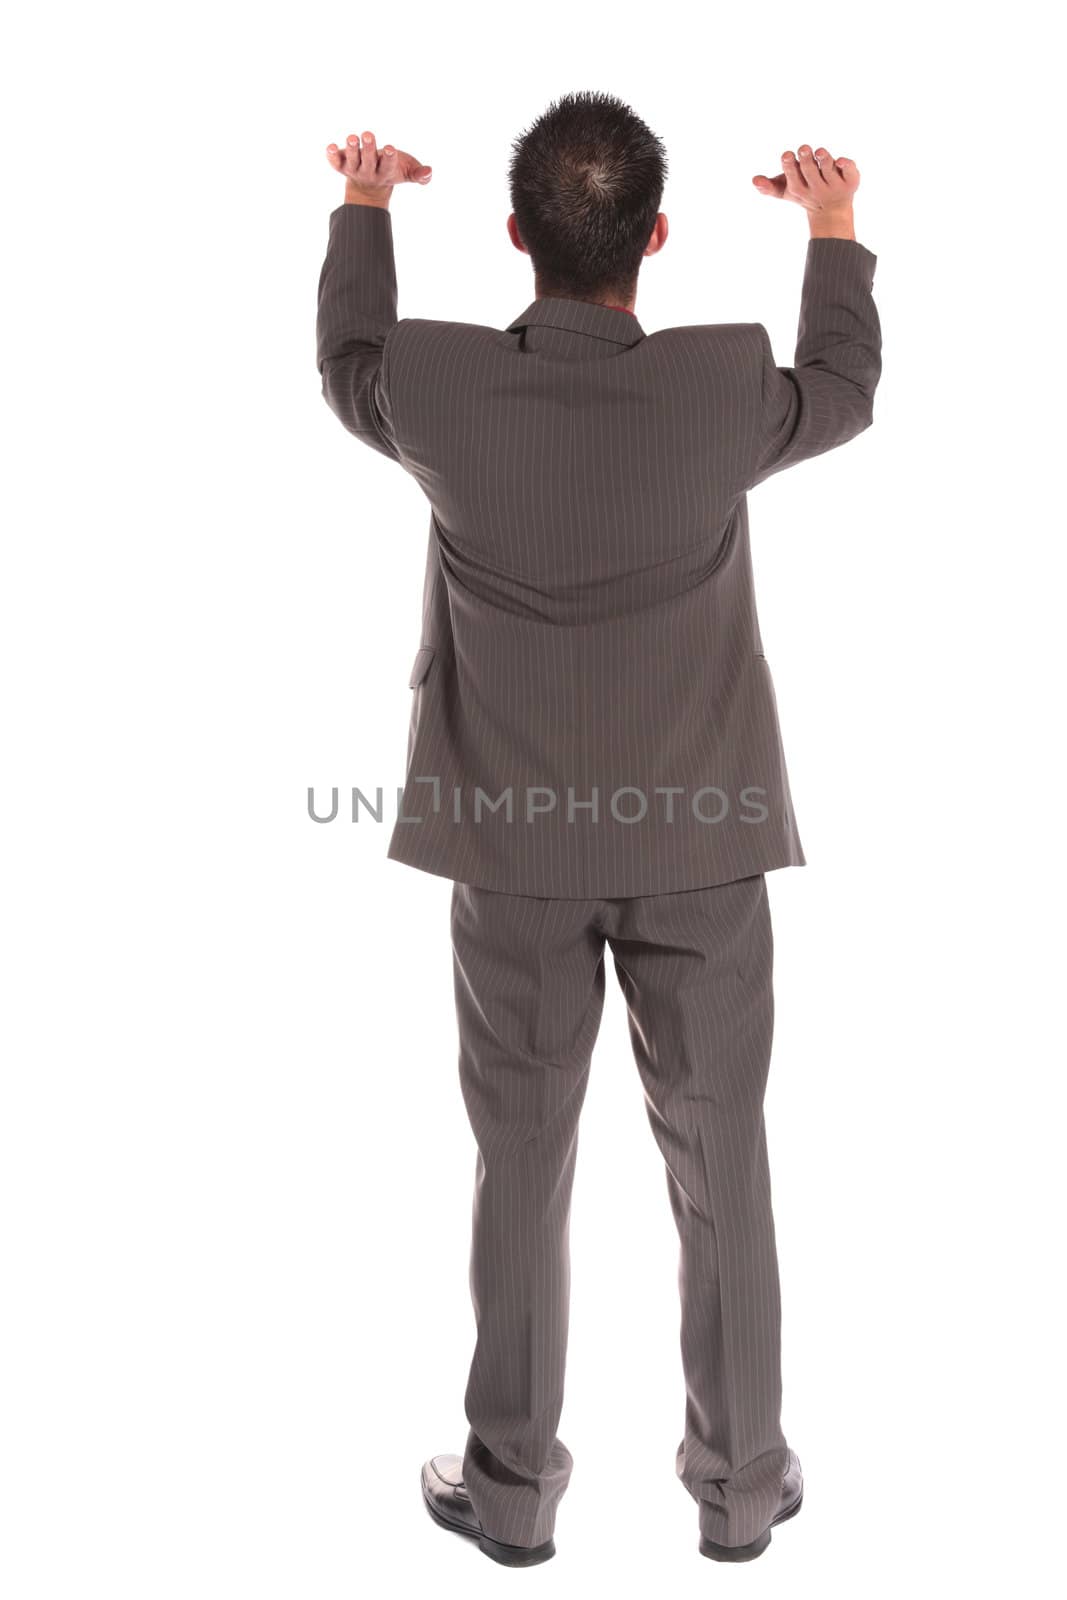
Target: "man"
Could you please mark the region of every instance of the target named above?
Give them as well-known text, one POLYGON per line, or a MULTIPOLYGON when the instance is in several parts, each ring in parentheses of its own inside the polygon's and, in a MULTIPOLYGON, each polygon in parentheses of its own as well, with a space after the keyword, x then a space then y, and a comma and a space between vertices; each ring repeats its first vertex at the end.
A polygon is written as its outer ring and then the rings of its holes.
POLYGON ((604 947, 610 945, 680 1240, 681 1345, 687 1404, 675 1470, 699 1506, 700 1552, 720 1561, 752 1559, 802 1503, 801 1465, 780 1430, 780 1298, 763 1110, 772 1039, 772 940, 764 873, 802 860, 752 587, 746 492, 772 474, 845 443, 870 426, 881 365, 881 327, 871 293, 876 257, 854 238, 855 163, 805 145, 783 154, 783 174, 752 179, 761 193, 800 205, 810 225, 794 368, 777 368, 764 325, 740 323, 643 330, 634 310, 639 264, 666 242, 663 146, 631 109, 608 94, 565 95, 514 142, 509 238, 533 260, 536 298, 505 328, 398 317, 389 199, 398 183, 428 183, 432 170, 368 132, 326 152, 346 181, 344 203, 332 212, 318 299, 317 353, 324 397, 348 430, 415 476, 432 507, 421 637, 410 680, 414 692, 405 783, 388 855, 453 880, 452 928, 462 1088, 478 1147, 470 1278, 478 1334, 464 1401, 470 1430, 463 1455, 436 1455, 422 1467, 422 1492, 430 1514, 504 1564, 529 1565, 554 1555, 554 1521, 573 1463, 559 1435, 568 1322, 568 1225, 579 1116, 604 996, 604 947))

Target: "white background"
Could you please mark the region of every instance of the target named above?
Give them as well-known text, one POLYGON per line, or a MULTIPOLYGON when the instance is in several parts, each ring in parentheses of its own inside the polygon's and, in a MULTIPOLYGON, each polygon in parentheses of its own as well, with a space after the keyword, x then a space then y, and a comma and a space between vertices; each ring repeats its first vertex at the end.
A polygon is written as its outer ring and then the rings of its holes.
POLYGON ((1050 121, 1053 56, 1036 7, 791 8, 591 7, 60 6, 11 31, 5 103, 6 531, 2 590, 5 1063, 3 1118, 3 1560, 9 1597, 332 1597, 422 1590, 455 1597, 519 1586, 576 1597, 600 1588, 847 1597, 1050 1584, 1063 1496, 1060 1158, 1062 1085, 1061 591, 1062 159, 1050 121), (534 296, 528 261, 506 239, 508 143, 560 92, 603 88, 627 99, 668 144, 668 246, 644 265, 636 307, 643 326, 758 319, 791 364, 807 229, 801 212, 758 195, 749 181, 805 139, 858 161, 857 237, 874 252, 885 361, 873 428, 852 444, 773 479, 749 500, 759 597, 808 867, 773 874, 778 1022, 767 1109, 783 1292, 785 1427, 807 1474, 805 1509, 754 1567, 714 1568, 697 1554, 697 1508, 673 1475, 683 1416, 673 1223, 612 976, 583 1119, 572 1223, 572 1331, 562 1436, 576 1457, 551 1563, 516 1579, 429 1521, 416 1486, 426 1456, 464 1447, 462 1396, 474 1338, 466 1269, 475 1151, 458 1088, 446 882, 386 861, 387 825, 310 822, 305 791, 401 781, 429 514, 415 481, 347 435, 322 401, 314 359, 315 287, 340 186, 323 148, 367 127, 434 166, 433 183, 392 197, 401 313, 505 325, 534 296))

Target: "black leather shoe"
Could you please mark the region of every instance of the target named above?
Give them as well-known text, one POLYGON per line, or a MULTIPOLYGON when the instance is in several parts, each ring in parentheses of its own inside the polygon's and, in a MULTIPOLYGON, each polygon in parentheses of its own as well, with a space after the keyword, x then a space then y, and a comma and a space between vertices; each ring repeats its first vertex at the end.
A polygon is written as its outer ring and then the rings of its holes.
POLYGON ((511 1566, 529 1566, 545 1561, 556 1554, 553 1538, 536 1546, 509 1545, 491 1538, 483 1533, 462 1479, 462 1457, 454 1454, 438 1454, 423 1465, 421 1473, 422 1494, 431 1517, 441 1526, 476 1539, 481 1550, 497 1562, 511 1566))
POLYGON ((803 1498, 803 1481, 800 1461, 794 1451, 790 1450, 788 1464, 784 1475, 780 1508, 768 1527, 751 1543, 738 1546, 729 1546, 718 1544, 702 1535, 700 1539, 700 1553, 712 1559, 722 1561, 745 1561, 754 1559, 763 1553, 771 1541, 771 1528, 795 1516, 801 1507, 803 1498))

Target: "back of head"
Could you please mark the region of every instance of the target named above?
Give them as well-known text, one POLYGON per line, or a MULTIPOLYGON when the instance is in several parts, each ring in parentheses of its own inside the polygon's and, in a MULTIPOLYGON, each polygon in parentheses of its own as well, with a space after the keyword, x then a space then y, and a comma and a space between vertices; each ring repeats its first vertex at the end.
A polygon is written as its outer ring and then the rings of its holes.
POLYGON ((659 211, 667 168, 665 147, 626 103, 607 93, 584 91, 561 96, 513 143, 508 175, 511 201, 518 231, 532 259, 539 295, 581 299, 632 299, 640 265, 659 211))

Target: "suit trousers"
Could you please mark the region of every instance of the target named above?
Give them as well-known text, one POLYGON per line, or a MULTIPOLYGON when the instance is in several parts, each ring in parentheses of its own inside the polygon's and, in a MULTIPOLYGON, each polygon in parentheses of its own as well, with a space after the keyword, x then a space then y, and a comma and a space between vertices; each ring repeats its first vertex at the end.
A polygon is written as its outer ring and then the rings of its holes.
POLYGON ((469 1430, 463 1458, 463 1479, 484 1532, 505 1543, 535 1546, 551 1535, 574 1460, 557 1433, 563 1402, 569 1307, 569 1222, 579 1120, 604 999, 606 944, 627 1004, 630 1034, 652 1131, 665 1161, 668 1194, 679 1236, 680 1338, 685 1394, 684 1432, 674 1461, 677 1475, 698 1504, 700 1532, 721 1544, 744 1544, 756 1538, 777 1513, 788 1456, 781 1425, 780 1293, 763 1108, 773 1032, 772 934, 763 874, 711 887, 643 897, 591 900, 528 897, 454 883, 451 914, 461 1087, 477 1146, 470 1263, 476 1341, 464 1401, 469 1430))

